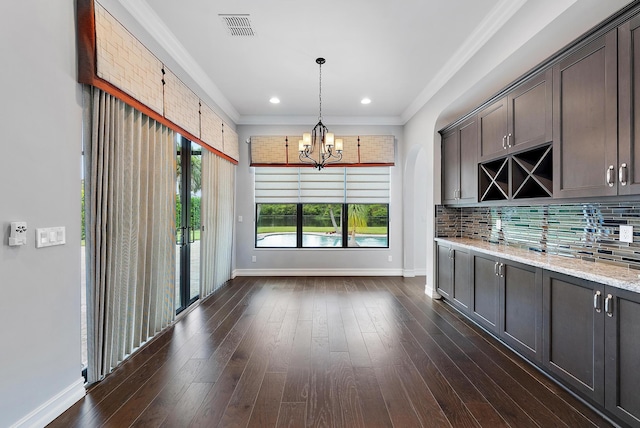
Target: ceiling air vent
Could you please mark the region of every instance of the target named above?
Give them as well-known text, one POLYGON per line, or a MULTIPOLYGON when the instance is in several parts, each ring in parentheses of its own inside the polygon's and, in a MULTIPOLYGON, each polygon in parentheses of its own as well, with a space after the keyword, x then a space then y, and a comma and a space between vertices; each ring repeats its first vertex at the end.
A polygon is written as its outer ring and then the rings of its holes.
POLYGON ((255 32, 251 26, 250 16, 247 14, 219 14, 219 16, 226 25, 228 33, 232 36, 254 36, 255 32))

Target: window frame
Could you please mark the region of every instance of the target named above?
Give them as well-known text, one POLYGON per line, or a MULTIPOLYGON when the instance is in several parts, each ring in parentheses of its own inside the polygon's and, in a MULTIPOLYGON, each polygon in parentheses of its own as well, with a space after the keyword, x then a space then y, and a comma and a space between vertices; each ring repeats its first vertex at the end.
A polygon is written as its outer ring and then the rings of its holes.
MULTIPOLYGON (((303 205, 330 204, 322 202, 321 203, 301 202, 295 203, 296 207, 296 246, 258 246, 258 205, 269 205, 269 203, 262 202, 260 203, 255 203, 254 242, 254 249, 281 249, 285 250, 292 249, 320 250, 331 249, 384 249, 390 249, 390 218, 389 213, 390 207, 390 203, 350 203, 344 202, 339 204, 335 202, 333 205, 341 205, 341 245, 337 246, 321 246, 315 247, 303 246, 303 205), (386 218, 386 246, 349 246, 349 219, 348 215, 349 205, 382 205, 386 206, 387 217, 386 218)), ((293 205, 293 203, 276 203, 272 205, 293 205)))

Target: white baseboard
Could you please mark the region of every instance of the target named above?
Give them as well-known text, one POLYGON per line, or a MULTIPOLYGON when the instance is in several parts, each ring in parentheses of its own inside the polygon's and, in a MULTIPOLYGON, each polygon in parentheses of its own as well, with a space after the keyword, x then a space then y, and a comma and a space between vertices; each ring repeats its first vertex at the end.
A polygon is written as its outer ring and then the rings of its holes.
POLYGON ((234 271, 234 276, 320 276, 403 276, 403 269, 315 269, 238 269, 234 271))
POLYGON ((83 377, 80 378, 63 390, 11 426, 11 428, 43 427, 47 425, 78 401, 84 397, 86 393, 85 386, 85 381, 83 377))
POLYGON ((425 285, 425 295, 426 295, 431 298, 437 300, 441 299, 442 297, 438 292, 428 285, 425 285))

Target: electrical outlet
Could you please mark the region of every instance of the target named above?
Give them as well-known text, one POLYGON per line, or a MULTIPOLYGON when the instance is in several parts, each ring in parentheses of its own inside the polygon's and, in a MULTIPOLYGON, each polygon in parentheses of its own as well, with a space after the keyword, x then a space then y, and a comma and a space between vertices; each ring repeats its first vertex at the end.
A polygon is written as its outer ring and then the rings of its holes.
POLYGON ((388 262, 392 262, 392 257, 390 254, 388 257, 388 262))
POLYGON ((254 264, 257 260, 257 258, 254 254, 254 256, 252 256, 252 261, 254 264))
POLYGON ((633 226, 627 225, 620 225, 619 236, 619 238, 620 242, 633 243, 633 226))

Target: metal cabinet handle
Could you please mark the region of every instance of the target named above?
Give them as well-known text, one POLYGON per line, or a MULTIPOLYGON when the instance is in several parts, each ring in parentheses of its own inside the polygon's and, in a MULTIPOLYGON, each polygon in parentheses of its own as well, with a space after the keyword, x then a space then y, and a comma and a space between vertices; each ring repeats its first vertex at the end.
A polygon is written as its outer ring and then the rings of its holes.
POLYGON ((505 149, 505 151, 507 147, 506 146, 506 142, 507 136, 505 136, 507 135, 503 136, 502 141, 503 149, 505 149))
POLYGON ((512 135, 510 132, 507 137, 507 147, 512 147, 511 140, 512 135))
POLYGON ((618 180, 619 178, 619 183, 623 186, 627 185, 627 164, 623 162, 620 166, 619 171, 619 175, 618 180))
POLYGON ((499 262, 496 262, 494 266, 494 273, 497 277, 499 274, 498 272, 499 262))
POLYGON ((594 308, 597 313, 600 313, 602 309, 602 304, 601 293, 600 291, 596 291, 596 292, 594 295, 594 308))
POLYGON ((453 253, 453 249, 450 248, 449 251, 449 258, 452 259, 454 258, 453 253))
POLYGON ((605 311, 607 315, 607 316, 612 317, 613 315, 613 296, 610 294, 608 294, 605 300, 605 311))
POLYGON ((607 183, 609 187, 613 187, 614 183, 614 171, 615 169, 613 165, 610 165, 607 170, 606 177, 607 183))
POLYGON ((498 270, 499 273, 499 277, 504 277, 504 264, 500 262, 498 270))

